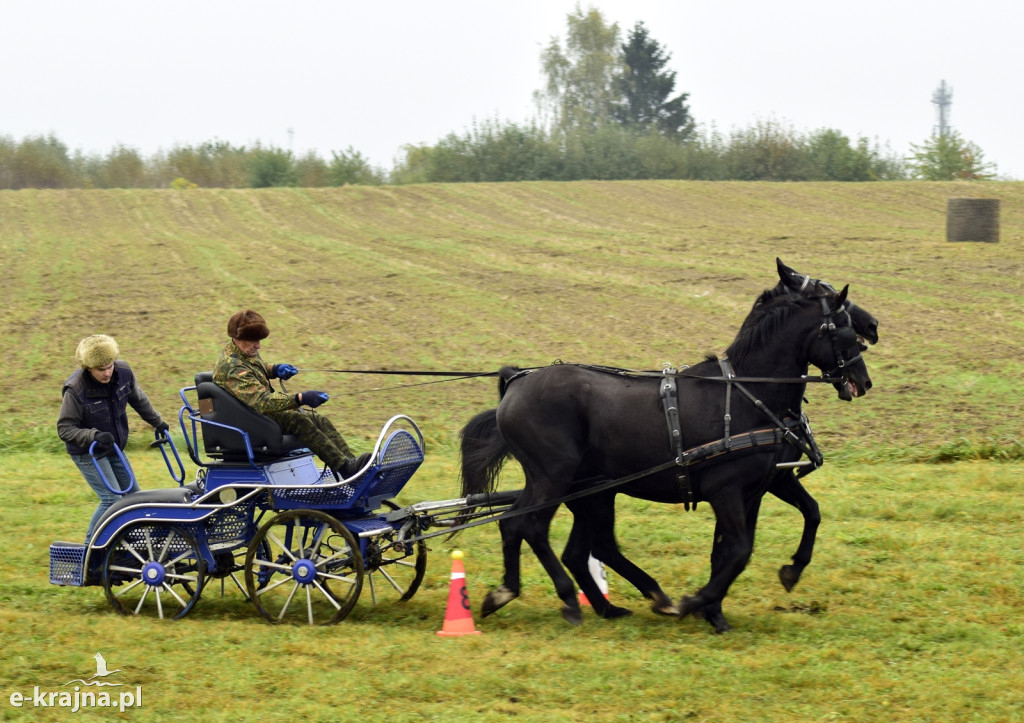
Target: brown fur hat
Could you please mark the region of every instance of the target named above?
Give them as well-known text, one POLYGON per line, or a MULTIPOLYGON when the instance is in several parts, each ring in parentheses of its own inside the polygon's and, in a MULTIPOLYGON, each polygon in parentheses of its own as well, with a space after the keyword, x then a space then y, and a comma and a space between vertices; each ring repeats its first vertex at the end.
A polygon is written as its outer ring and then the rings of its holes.
POLYGON ((229 320, 227 330, 229 338, 246 341, 259 341, 269 336, 270 332, 263 317, 255 311, 249 309, 235 313, 229 320))
POLYGON ((105 335, 91 335, 81 340, 76 350, 75 357, 82 368, 102 368, 115 361, 119 355, 119 348, 117 343, 112 337, 105 335))

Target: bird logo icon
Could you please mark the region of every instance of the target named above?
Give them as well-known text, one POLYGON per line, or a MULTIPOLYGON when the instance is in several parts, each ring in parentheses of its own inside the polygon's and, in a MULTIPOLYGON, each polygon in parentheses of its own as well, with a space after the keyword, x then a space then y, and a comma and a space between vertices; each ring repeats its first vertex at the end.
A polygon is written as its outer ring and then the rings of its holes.
POLYGON ((121 672, 119 668, 110 672, 107 668, 106 662, 104 658, 100 653, 96 653, 94 656, 97 666, 97 673, 91 677, 90 680, 101 677, 105 677, 114 673, 121 672))
POLYGON ((102 681, 97 679, 106 677, 115 673, 123 672, 119 669, 109 670, 105 659, 99 652, 93 656, 96 661, 96 673, 87 679, 76 679, 64 684, 66 686, 72 683, 81 683, 84 685, 109 686, 120 686, 124 683, 115 683, 102 681))

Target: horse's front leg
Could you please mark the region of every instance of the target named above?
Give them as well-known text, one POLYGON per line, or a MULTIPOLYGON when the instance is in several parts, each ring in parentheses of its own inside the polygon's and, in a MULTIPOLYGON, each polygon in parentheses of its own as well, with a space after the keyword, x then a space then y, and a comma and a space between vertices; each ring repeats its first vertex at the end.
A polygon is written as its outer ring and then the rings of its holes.
POLYGON ((703 618, 714 627, 716 633, 722 633, 732 629, 721 611, 721 603, 732 583, 746 567, 753 550, 753 534, 748 529, 748 517, 740 496, 736 493, 723 499, 709 500, 716 515, 716 521, 711 559, 711 575, 708 583, 694 595, 684 597, 679 606, 681 618, 691 614, 703 618))
POLYGON ((802 536, 797 550, 792 559, 794 564, 782 566, 779 571, 780 581, 788 593, 799 581, 803 571, 811 561, 818 527, 821 520, 818 504, 805 488, 793 472, 789 472, 776 476, 767 490, 781 500, 797 508, 803 516, 804 524, 802 536))

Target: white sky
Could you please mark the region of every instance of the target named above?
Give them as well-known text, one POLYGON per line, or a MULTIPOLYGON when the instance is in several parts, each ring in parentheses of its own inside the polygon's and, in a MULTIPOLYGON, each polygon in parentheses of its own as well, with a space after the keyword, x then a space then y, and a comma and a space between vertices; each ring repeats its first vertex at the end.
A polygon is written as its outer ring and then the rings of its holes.
MULTIPOLYGON (((278 0, 0 0, 0 134, 16 139, 52 132, 73 150, 104 154, 120 143, 148 155, 169 147, 218 139, 240 146, 260 142, 302 153, 311 149, 328 161, 332 150, 355 149, 388 170, 404 144, 433 144, 450 132, 462 133, 476 120, 527 121, 535 112, 531 93, 541 87, 540 53, 554 35, 562 38, 577 0, 278 0)), ((863 135, 904 156, 928 138, 937 122, 931 95, 943 79, 953 88, 952 127, 978 146, 1003 177, 1024 179, 1024 130, 1021 125, 1024 5, 1020 0, 865 0, 841 2, 826 0, 583 0, 619 26, 623 37, 639 19, 671 55, 679 92, 688 92, 694 118, 725 133, 768 118, 804 132, 826 127, 839 129, 853 139, 863 135)))

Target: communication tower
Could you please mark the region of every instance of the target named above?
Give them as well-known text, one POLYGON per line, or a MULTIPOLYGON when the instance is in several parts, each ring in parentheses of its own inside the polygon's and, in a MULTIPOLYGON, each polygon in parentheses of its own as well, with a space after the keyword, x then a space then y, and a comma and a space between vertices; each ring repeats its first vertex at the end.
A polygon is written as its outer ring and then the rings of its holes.
POLYGON ((938 124, 936 128, 937 135, 941 137, 945 136, 950 132, 949 116, 950 108, 952 104, 952 88, 947 86, 946 81, 942 80, 939 87, 933 93, 931 102, 937 106, 938 124))

